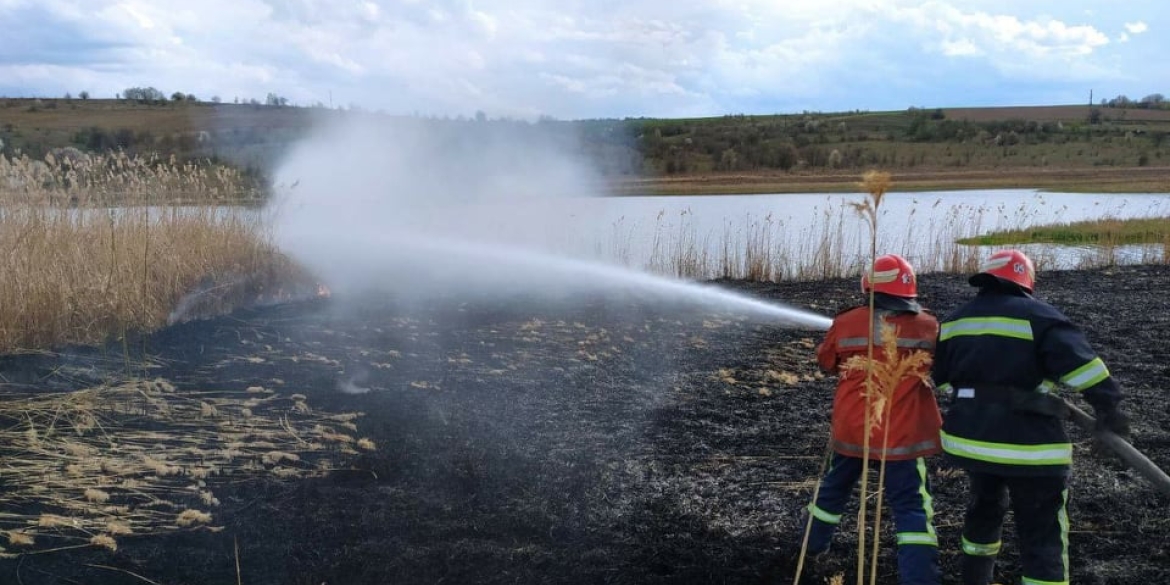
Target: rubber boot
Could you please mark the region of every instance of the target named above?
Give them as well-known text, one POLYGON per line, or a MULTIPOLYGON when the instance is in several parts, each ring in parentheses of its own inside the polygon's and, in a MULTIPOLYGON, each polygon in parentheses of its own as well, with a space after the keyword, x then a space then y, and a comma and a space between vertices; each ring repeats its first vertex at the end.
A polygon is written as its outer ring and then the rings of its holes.
POLYGON ((904 544, 899 546, 897 560, 900 585, 940 585, 941 577, 938 561, 938 550, 935 546, 912 544, 904 544))
POLYGON ((995 556, 987 556, 963 555, 961 567, 962 573, 962 581, 963 585, 990 585, 992 582, 995 563, 995 556))
POLYGON ((823 554, 829 551, 833 535, 836 529, 836 525, 828 524, 814 517, 809 535, 807 550, 807 555, 811 556, 815 556, 823 554))

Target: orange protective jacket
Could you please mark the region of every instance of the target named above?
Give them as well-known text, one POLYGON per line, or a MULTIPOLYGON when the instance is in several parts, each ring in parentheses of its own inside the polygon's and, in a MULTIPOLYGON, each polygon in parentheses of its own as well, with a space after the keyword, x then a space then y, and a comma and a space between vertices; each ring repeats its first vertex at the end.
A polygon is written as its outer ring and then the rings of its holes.
MULTIPOLYGON (((853 355, 867 356, 870 330, 870 310, 867 305, 844 311, 836 316, 824 340, 817 348, 818 363, 824 370, 840 375, 832 413, 832 430, 833 448, 838 454, 859 458, 863 456, 866 423, 865 370, 844 371, 839 367, 853 355)), ((904 460, 926 456, 940 451, 941 415, 931 386, 921 378, 909 375, 899 382, 894 392, 886 414, 872 429, 869 445, 871 459, 904 460)), ((899 356, 914 351, 933 352, 939 329, 938 319, 926 312, 892 311, 879 308, 876 312, 878 319, 884 319, 896 327, 899 356)), ((880 322, 875 320, 874 329, 879 341, 873 353, 875 360, 886 360, 880 344, 880 322)), ((928 363, 919 373, 928 374, 928 363)))

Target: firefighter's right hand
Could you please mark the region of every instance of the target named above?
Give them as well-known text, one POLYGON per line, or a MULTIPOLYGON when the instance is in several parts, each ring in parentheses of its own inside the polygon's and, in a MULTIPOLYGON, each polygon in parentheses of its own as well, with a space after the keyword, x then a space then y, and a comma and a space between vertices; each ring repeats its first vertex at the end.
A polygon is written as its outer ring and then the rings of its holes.
POLYGON ((1130 426, 1129 417, 1116 408, 1103 411, 1096 412, 1096 430, 1101 430, 1108 431, 1122 438, 1128 439, 1130 432, 1130 426))

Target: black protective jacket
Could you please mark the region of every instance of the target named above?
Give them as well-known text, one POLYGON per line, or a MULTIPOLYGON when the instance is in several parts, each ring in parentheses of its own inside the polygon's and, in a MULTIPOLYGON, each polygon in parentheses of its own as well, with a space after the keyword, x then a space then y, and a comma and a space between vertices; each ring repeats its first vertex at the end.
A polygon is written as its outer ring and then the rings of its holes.
POLYGON ((942 431, 943 449, 961 466, 969 470, 1012 475, 1060 475, 1068 473, 1072 450, 1063 423, 1068 407, 1054 393, 1059 383, 1080 392, 1099 414, 1114 412, 1122 396, 1119 387, 1080 329, 1057 309, 1012 285, 995 285, 983 287, 975 298, 942 320, 931 374, 939 390, 950 396, 942 431))

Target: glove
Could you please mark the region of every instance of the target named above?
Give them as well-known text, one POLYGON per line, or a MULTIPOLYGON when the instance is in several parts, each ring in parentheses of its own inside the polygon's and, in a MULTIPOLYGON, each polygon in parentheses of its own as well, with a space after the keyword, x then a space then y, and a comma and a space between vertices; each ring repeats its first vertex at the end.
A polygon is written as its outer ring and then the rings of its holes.
POLYGON ((1095 430, 1102 431, 1108 431, 1124 439, 1128 439, 1130 432, 1130 418, 1115 408, 1097 412, 1095 430))

